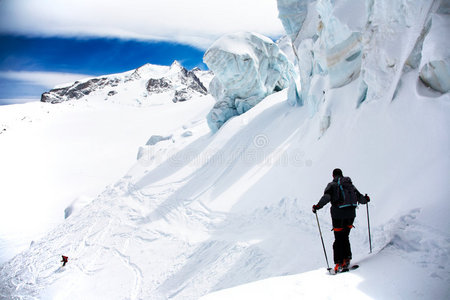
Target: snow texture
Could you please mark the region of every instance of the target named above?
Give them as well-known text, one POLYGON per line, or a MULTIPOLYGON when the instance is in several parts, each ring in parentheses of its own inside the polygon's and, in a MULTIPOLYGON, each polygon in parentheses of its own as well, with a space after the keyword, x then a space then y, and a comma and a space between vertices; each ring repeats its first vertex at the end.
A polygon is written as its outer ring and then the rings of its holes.
POLYGON ((265 97, 276 91, 279 91, 289 86, 291 78, 295 78, 295 71, 286 56, 272 40, 259 34, 246 32, 224 35, 212 45, 206 52, 204 56, 204 61, 215 75, 209 87, 211 95, 218 101, 207 117, 209 126, 213 132, 217 131, 227 120, 234 116, 242 114, 256 105, 265 97))
MULTIPOLYGON (((366 7, 349 0, 308 2, 308 12, 299 35, 293 45, 312 57, 297 64, 310 66, 311 76, 301 79, 309 84, 303 106, 293 107, 286 103, 291 92, 286 90, 270 94, 251 109, 229 120, 215 134, 211 134, 208 122, 204 117, 214 104, 211 96, 198 97, 196 101, 173 103, 171 94, 159 93, 152 107, 130 107, 127 97, 117 99, 119 106, 90 94, 87 101, 70 101, 57 105, 42 103, 0 108, 3 132, 0 136, 1 165, 2 199, 31 199, 13 210, 16 201, 6 202, 6 208, 0 210, 2 230, 28 211, 20 208, 39 208, 45 197, 27 197, 39 190, 41 171, 65 163, 80 165, 91 173, 104 178, 114 171, 116 182, 104 188, 104 182, 79 175, 68 176, 64 185, 74 193, 93 180, 103 191, 91 201, 0 267, 0 298, 17 299, 209 299, 448 299, 450 295, 449 171, 450 167, 450 94, 432 91, 418 79, 420 70, 430 62, 444 60, 449 50, 439 47, 449 39, 442 33, 448 18, 440 13, 438 2, 372 0, 366 7), (328 275, 316 220, 310 209, 320 198, 336 166, 350 177, 359 191, 371 195, 369 206, 360 206, 350 236, 354 263, 360 264, 359 269, 336 276, 328 275), (345 74, 355 66, 344 62, 358 46, 353 44, 356 38, 362 49, 360 74, 344 85, 331 88, 329 75, 341 69, 345 74), (172 138, 143 146, 148 150, 122 177, 115 167, 126 153, 134 161, 136 149, 153 135, 172 138), (99 155, 88 161, 73 160, 95 152, 95 147, 83 152, 76 146, 80 141, 100 147, 99 155), (69 130, 77 135, 68 147, 54 149, 69 130), (337 56, 336 70, 330 72, 327 55, 332 49, 337 56), (421 51, 419 68, 405 62, 421 51), (369 255, 368 216, 369 209, 373 251, 369 255), (61 255, 67 255, 70 261, 63 269, 60 263, 61 255), (43 149, 38 142, 43 139, 52 146, 43 149), (23 151, 31 141, 36 152, 23 151), (314 37, 309 30, 314 27, 321 31, 314 37), (344 31, 335 34, 333 27, 344 31), (91 166, 98 159, 102 164, 91 166), (90 126, 93 118, 97 126, 90 126)), ((327 206, 318 213, 326 251, 331 264, 333 235, 327 206)), ((64 182, 62 178, 43 187, 55 189, 64 182)), ((234 101, 223 102, 237 111, 234 101)), ((216 96, 227 92, 219 88, 214 90, 216 96)), ((242 49, 239 38, 236 45, 224 43, 242 49)))
POLYGON ((147 141, 146 145, 154 145, 161 141, 168 140, 170 140, 172 137, 172 135, 164 136, 158 135, 154 135, 147 141))
MULTIPOLYGON (((167 140, 156 143, 152 159, 141 159, 128 173, 89 204, 0 268, 0 296, 6 298, 28 298, 51 299, 65 298, 152 299, 196 299, 210 293, 205 299, 265 299, 330 298, 342 294, 360 299, 425 298, 443 299, 449 295, 450 272, 449 263, 450 236, 446 230, 450 224, 447 216, 449 191, 446 174, 450 164, 448 157, 450 146, 446 129, 450 126, 448 93, 428 102, 412 88, 400 88, 397 101, 389 106, 381 102, 362 106, 356 113, 350 100, 333 107, 334 121, 319 141, 316 132, 322 120, 316 115, 311 120, 305 107, 295 108, 286 105, 287 92, 283 91, 267 97, 255 108, 231 120, 216 135, 211 135, 205 120, 194 113, 201 101, 186 102, 192 109, 193 122, 172 131, 174 142, 167 140), (311 207, 320 197, 335 166, 341 167, 363 193, 369 193, 373 254, 369 256, 365 206, 359 209, 351 237, 354 260, 362 266, 357 270, 332 278, 327 274, 320 240, 311 207), (69 262, 64 268, 60 267, 60 255, 69 255, 69 262), (187 128, 194 133, 191 137, 180 138, 187 128), (321 289, 325 281, 333 289, 321 289), (231 290, 225 289, 254 282, 231 290)), ((329 214, 325 208, 319 215, 329 259, 333 238, 329 214)), ((353 91, 359 84, 355 83, 329 91, 330 97, 354 97, 353 91)), ((404 87, 415 86, 415 73, 409 72, 404 79, 404 87)))

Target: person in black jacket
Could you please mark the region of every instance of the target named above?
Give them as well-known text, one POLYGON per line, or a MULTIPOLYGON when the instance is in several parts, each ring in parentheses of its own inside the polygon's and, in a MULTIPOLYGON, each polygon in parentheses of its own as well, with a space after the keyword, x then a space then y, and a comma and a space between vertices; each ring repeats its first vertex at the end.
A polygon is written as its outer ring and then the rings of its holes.
POLYGON ((342 208, 342 195, 343 191, 340 182, 345 181, 349 182, 349 183, 358 203, 363 204, 367 204, 370 200, 368 195, 363 196, 353 185, 350 178, 343 176, 342 170, 338 169, 334 169, 332 174, 333 176, 333 181, 329 183, 325 189, 324 194, 316 205, 313 205, 312 209, 313 213, 325 206, 329 202, 331 202, 331 207, 330 209, 335 240, 333 244, 334 263, 336 264, 335 268, 335 272, 338 272, 349 267, 350 262, 352 255, 349 239, 349 234, 356 216, 355 209, 357 204, 353 205, 347 205, 342 208))

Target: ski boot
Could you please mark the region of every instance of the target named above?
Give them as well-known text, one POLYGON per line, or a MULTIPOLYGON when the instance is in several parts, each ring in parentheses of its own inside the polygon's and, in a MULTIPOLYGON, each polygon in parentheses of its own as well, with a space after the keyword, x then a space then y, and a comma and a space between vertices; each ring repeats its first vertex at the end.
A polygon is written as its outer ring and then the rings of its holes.
POLYGON ((342 272, 343 268, 343 264, 341 263, 337 263, 334 268, 334 273, 336 274, 342 272))
POLYGON ((348 270, 350 266, 350 259, 348 258, 346 259, 344 259, 342 265, 342 269, 344 270, 348 270))

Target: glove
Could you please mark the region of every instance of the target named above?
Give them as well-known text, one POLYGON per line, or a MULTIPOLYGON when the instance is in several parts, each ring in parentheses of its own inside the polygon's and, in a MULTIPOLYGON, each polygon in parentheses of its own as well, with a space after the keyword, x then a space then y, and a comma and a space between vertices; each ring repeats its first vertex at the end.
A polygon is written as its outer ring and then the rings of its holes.
POLYGON ((370 202, 370 198, 366 193, 365 196, 364 196, 366 200, 366 203, 370 202))
POLYGON ((318 209, 317 205, 313 205, 312 208, 312 212, 315 214, 318 209))

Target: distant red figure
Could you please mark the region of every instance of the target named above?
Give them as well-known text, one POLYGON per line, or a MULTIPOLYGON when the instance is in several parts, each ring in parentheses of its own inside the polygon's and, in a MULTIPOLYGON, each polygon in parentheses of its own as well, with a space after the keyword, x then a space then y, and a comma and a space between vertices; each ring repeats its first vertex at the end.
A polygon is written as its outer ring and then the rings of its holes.
POLYGON ((63 255, 62 257, 62 261, 60 261, 64 263, 63 264, 62 266, 64 267, 68 261, 68 257, 63 255))

